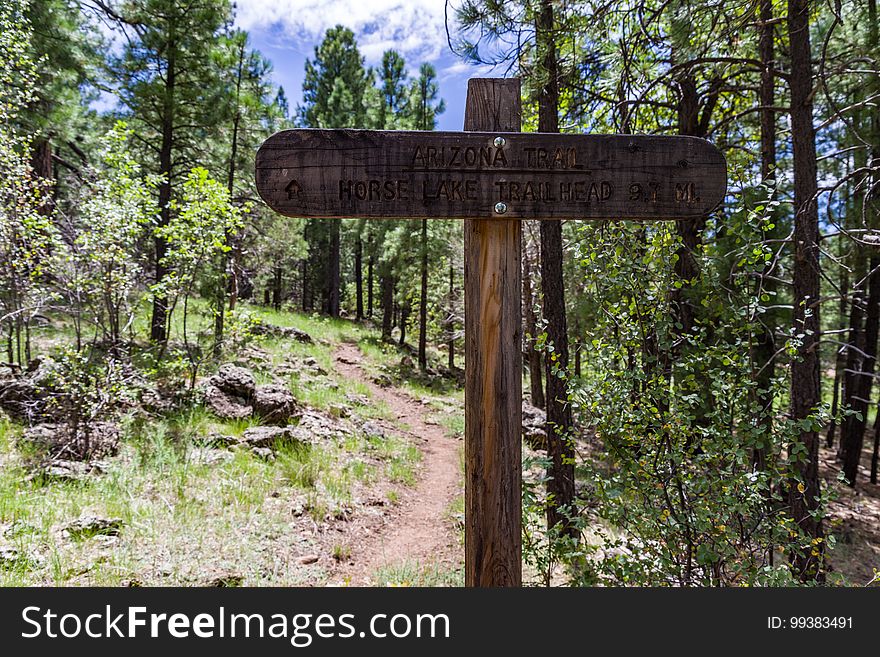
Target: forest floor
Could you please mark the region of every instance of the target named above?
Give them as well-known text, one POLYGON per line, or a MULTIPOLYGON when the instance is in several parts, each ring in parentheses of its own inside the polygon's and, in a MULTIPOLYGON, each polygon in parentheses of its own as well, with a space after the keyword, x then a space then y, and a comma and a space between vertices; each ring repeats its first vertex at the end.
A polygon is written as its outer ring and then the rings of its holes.
MULTIPOLYGON (((310 438, 305 443, 279 444, 270 452, 227 447, 261 424, 258 419, 221 420, 199 404, 159 416, 125 420, 117 455, 103 458, 87 476, 68 478, 34 476, 39 459, 21 440, 24 427, 0 416, 0 585, 379 586, 459 586, 463 584, 463 395, 459 380, 439 372, 420 373, 409 350, 381 341, 373 328, 348 321, 254 308, 250 311, 271 326, 295 328, 315 337, 313 343, 266 335, 229 356, 230 361, 253 372, 257 384, 280 384, 292 391, 301 414, 296 427, 310 438)), ((836 493, 826 531, 836 536, 829 584, 866 585, 880 564, 880 487, 868 483, 866 471, 855 490, 835 481, 839 470, 832 451, 821 449, 821 474, 836 493)), ((64 326, 44 330, 44 348, 70 340, 64 326)), ((553 583, 565 584, 562 572, 553 583)))
POLYGON ((421 470, 415 486, 402 492, 399 502, 391 513, 376 517, 375 521, 347 527, 345 532, 352 547, 350 557, 333 570, 333 577, 350 584, 373 584, 377 573, 402 572, 428 563, 431 570, 442 572, 460 568, 462 553, 459 539, 450 523, 452 510, 462 495, 461 462, 461 441, 448 435, 437 421, 426 418, 426 400, 418 401, 406 393, 391 387, 381 387, 368 378, 361 353, 353 344, 343 344, 336 353, 337 370, 348 379, 365 383, 369 387, 373 397, 385 403, 390 412, 406 429, 409 438, 418 445, 422 454, 421 470))
POLYGON ((866 585, 880 576, 880 485, 871 484, 869 480, 871 452, 872 445, 864 445, 858 483, 853 488, 838 480, 842 468, 836 457, 836 450, 827 448, 824 444, 820 448, 820 476, 828 483, 833 495, 829 510, 831 516, 825 528, 826 533, 834 536, 836 543, 830 555, 829 583, 840 583, 850 585, 866 585))
MULTIPOLYGON (((463 428, 463 397, 458 380, 436 373, 420 373, 407 349, 383 343, 369 327, 346 321, 252 308, 266 324, 303 330, 314 338, 312 344, 277 336, 263 337, 229 355, 229 361, 252 372, 258 384, 280 384, 293 392, 301 417, 295 427, 306 441, 275 445, 272 450, 244 449, 239 441, 262 423, 257 419, 222 420, 199 404, 160 416, 127 418, 117 454, 101 459, 86 477, 37 476, 40 458, 21 441, 24 427, 0 416, 0 585, 183 585, 190 586, 459 585, 463 582, 461 443, 463 428)), ((43 335, 45 349, 69 339, 65 327, 57 326, 43 335)))

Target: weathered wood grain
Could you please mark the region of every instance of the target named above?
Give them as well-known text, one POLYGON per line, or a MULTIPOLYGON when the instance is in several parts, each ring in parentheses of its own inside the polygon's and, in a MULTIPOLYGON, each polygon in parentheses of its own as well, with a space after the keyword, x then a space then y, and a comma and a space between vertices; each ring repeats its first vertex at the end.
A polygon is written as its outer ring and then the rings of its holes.
MULTIPOLYGON (((683 136, 584 135, 496 132, 434 132, 301 129, 279 132, 265 141, 256 157, 257 189, 267 204, 281 214, 300 217, 380 217, 390 218, 431 217, 545 219, 678 219, 707 215, 722 201, 726 191, 726 164, 723 156, 709 141, 683 136), (507 206, 502 216, 494 208, 499 201, 507 206), (500 136, 504 145, 495 145, 500 136)), ((470 118, 471 125, 491 125, 470 118)))
MULTIPOLYGON (((517 219, 468 219, 464 222, 465 258, 465 581, 467 586, 493 587, 521 585, 521 282, 520 268, 522 224, 517 219)), ((518 79, 470 79, 468 90, 465 117, 465 129, 516 131, 521 121, 520 84, 518 79)))

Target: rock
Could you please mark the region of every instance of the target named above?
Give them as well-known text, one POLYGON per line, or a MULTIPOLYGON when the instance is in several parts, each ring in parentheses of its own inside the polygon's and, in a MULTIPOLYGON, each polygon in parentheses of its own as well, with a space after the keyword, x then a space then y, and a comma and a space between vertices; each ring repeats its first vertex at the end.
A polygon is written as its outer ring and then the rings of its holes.
POLYGON ((32 534, 37 531, 36 527, 20 519, 16 519, 9 523, 0 525, 0 535, 8 539, 13 539, 28 534, 32 534))
POLYGON ((74 461, 59 459, 55 459, 41 465, 38 470, 27 477, 29 481, 40 479, 59 482, 79 481, 93 475, 103 474, 105 470, 104 466, 99 462, 74 461))
POLYGON ((254 394, 256 386, 254 378, 252 374, 248 369, 228 363, 221 366, 216 373, 209 380, 210 384, 227 394, 249 401, 254 394))
POLYGON ((41 387, 38 378, 38 373, 3 379, 0 383, 0 408, 10 415, 14 419, 20 422, 31 423, 46 419, 46 401, 49 395, 49 390, 41 387))
POLYGON ((344 356, 337 356, 336 359, 339 362, 343 364, 354 365, 358 365, 361 363, 360 359, 355 358, 351 358, 344 356))
POLYGON ((241 419, 249 417, 253 414, 253 407, 247 400, 228 393, 213 385, 209 384, 204 389, 203 394, 203 398, 206 405, 215 415, 223 419, 241 419))
POLYGON ((110 536, 118 536, 122 527, 122 520, 118 518, 105 518, 93 515, 84 515, 62 527, 62 533, 71 538, 88 538, 99 535, 110 536))
POLYGON ((271 361, 271 356, 267 350, 251 345, 241 350, 239 356, 247 361, 263 367, 271 361))
POLYGON ((285 425, 296 411, 296 402, 290 390, 284 386, 277 384, 268 384, 257 387, 253 396, 253 412, 265 422, 273 424, 285 425))
POLYGON ((314 554, 309 554, 311 555, 306 555, 302 556, 297 559, 297 563, 301 565, 309 565, 315 563, 319 560, 319 556, 314 554))
POLYGON ((189 461, 196 464, 211 465, 228 462, 234 458, 234 454, 225 449, 205 448, 193 448, 189 455, 189 461))
POLYGON ((237 443, 238 439, 233 436, 213 432, 205 436, 195 440, 205 447, 222 448, 220 449, 227 448, 237 443))
POLYGON ((17 548, 10 546, 0 546, 0 567, 16 565, 20 558, 20 553, 17 548))
POLYGON ((299 358, 297 357, 288 357, 283 364, 275 368, 275 374, 279 376, 288 376, 293 375, 302 380, 306 379, 309 375, 316 376, 327 376, 327 371, 322 368, 314 357, 299 358))
POLYGON ((524 401, 522 408, 522 436, 525 441, 532 449, 539 450, 545 450, 547 446, 546 421, 546 415, 544 411, 524 401))
POLYGON ((354 393, 346 393, 345 396, 346 400, 352 404, 360 406, 366 406, 370 405, 370 399, 365 395, 354 393))
POLYGON ((271 448, 265 447, 255 447, 251 449, 251 453, 255 456, 262 459, 269 461, 274 461, 275 457, 273 452, 271 448))
POLYGON ((327 376, 327 371, 322 368, 314 357, 307 357, 301 361, 302 365, 303 366, 312 373, 319 376, 327 376))
POLYGON ((386 436, 384 429, 374 421, 367 421, 362 425, 361 430, 367 438, 380 439, 384 439, 386 436))
POLYGON ((110 422, 94 422, 88 428, 88 433, 81 426, 76 440, 71 438, 68 425, 48 423, 35 425, 24 430, 19 442, 33 447, 43 453, 53 456, 62 456, 76 458, 111 456, 117 454, 121 431, 117 424, 110 422))
POLYGON ((385 374, 381 374, 373 377, 372 382, 379 386, 383 388, 391 387, 393 385, 393 381, 389 375, 385 374))
POLYGON ((313 344, 313 339, 309 334, 299 329, 292 327, 284 327, 272 324, 260 322, 251 326, 251 332, 255 335, 259 335, 292 339, 305 344, 313 344))
POLYGON ((205 586, 210 587, 241 587, 244 581, 244 576, 236 573, 227 573, 216 577, 208 582, 207 582, 205 586))
POLYGON ((278 444, 282 444, 286 442, 304 442, 298 434, 294 431, 294 427, 281 427, 262 426, 246 429, 239 440, 237 444, 246 446, 252 449, 257 448, 265 448, 274 449, 278 444))
POLYGON ((305 344, 311 344, 314 342, 310 335, 307 333, 298 329, 290 327, 288 330, 286 337, 288 337, 305 344))
POLYGON ((332 404, 329 408, 330 413, 333 417, 340 418, 345 418, 350 417, 351 413, 351 408, 344 404, 332 404))
POLYGON ((414 360, 408 355, 406 355, 401 358, 400 363, 401 367, 411 369, 414 367, 414 360))
POLYGON ((288 427, 292 435, 301 442, 310 444, 322 439, 344 438, 349 432, 347 426, 338 420, 314 409, 306 409, 302 413, 296 426, 288 427))

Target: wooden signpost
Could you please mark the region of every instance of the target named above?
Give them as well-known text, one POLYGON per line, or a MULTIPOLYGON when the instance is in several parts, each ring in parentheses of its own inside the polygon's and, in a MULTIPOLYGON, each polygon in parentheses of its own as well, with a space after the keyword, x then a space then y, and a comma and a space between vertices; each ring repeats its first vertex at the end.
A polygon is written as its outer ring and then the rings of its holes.
POLYGON ((467 586, 518 586, 521 582, 521 219, 682 219, 706 215, 720 204, 726 191, 726 161, 711 143, 698 138, 618 135, 523 134, 522 129, 519 79, 473 79, 469 81, 464 132, 429 132, 303 129, 279 132, 266 140, 256 155, 257 192, 272 209, 287 216, 325 218, 464 218, 465 248, 465 577, 467 586))

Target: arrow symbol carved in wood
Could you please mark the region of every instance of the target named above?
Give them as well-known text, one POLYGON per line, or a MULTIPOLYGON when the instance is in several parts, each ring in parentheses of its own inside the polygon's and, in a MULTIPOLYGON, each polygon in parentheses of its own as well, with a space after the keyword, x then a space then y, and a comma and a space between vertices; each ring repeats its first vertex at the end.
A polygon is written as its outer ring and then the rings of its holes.
POLYGON ((288 199, 291 200, 299 197, 301 191, 301 187, 297 180, 291 180, 285 188, 287 195, 288 199))

